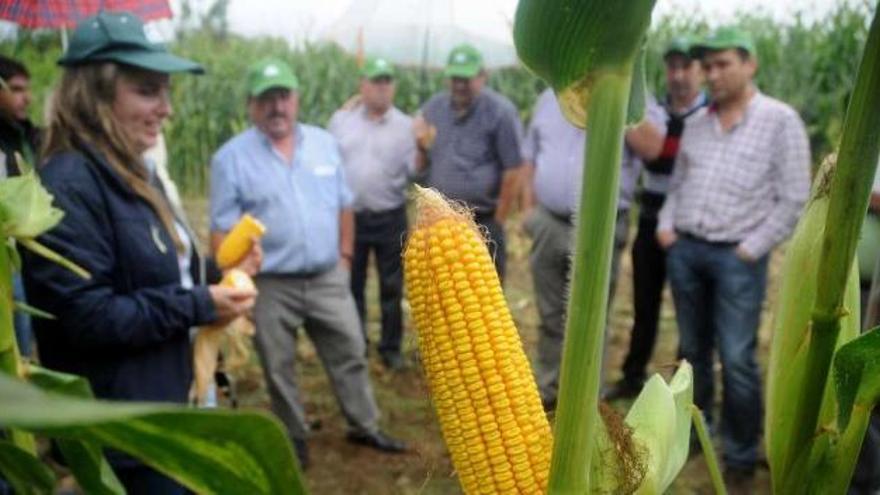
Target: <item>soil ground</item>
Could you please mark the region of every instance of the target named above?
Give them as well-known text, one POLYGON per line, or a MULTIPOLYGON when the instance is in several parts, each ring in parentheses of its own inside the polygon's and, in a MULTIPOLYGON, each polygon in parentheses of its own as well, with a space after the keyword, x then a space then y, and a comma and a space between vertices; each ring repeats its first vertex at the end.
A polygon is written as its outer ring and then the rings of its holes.
MULTIPOLYGON (((313 464, 306 474, 311 493, 319 495, 457 494, 461 491, 443 441, 417 357, 417 338, 405 304, 405 327, 404 344, 407 368, 399 372, 385 371, 373 347, 369 358, 371 378, 382 413, 382 428, 410 444, 410 452, 402 455, 385 455, 347 443, 345 439, 345 425, 321 365, 307 337, 299 339, 297 376, 306 410, 316 428, 308 443, 313 464)), ((505 294, 527 353, 533 357, 536 346, 538 322, 528 261, 529 239, 519 231, 519 218, 511 218, 508 224, 508 262, 505 294)), ((628 246, 623 258, 611 314, 604 376, 610 383, 620 378, 620 368, 628 348, 633 315, 632 306, 632 277, 628 246)), ((650 370, 669 378, 673 369, 677 346, 677 334, 673 306, 667 289, 664 294, 660 330, 650 370)), ((268 398, 256 356, 252 353, 251 364, 234 377, 241 408, 268 408, 268 398)), ((713 491, 703 456, 695 453, 690 459, 668 493, 673 494, 709 494, 713 491)), ((768 294, 760 331, 758 358, 762 368, 766 369, 770 332, 770 319, 767 311, 777 291, 776 285, 780 265, 778 252, 770 265, 768 294)), ((372 342, 378 341, 380 319, 376 277, 373 271, 368 279, 368 331, 372 342)), ((207 232, 206 199, 186 200, 186 207, 199 232, 207 232)), ((765 467, 758 470, 756 494, 769 493, 769 474, 765 467)), ((611 404, 625 414, 628 401, 611 404)))

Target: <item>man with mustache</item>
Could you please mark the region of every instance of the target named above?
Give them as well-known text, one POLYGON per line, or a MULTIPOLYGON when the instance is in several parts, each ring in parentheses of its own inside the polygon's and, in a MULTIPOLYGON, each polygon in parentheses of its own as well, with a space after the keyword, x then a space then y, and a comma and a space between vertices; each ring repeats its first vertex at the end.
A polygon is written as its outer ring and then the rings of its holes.
POLYGON ((349 425, 348 441, 384 452, 404 452, 404 444, 378 430, 379 412, 369 380, 364 343, 359 326, 357 310, 349 288, 354 236, 353 196, 347 186, 336 141, 327 131, 297 122, 299 104, 297 79, 286 62, 270 59, 255 63, 248 75, 248 113, 254 125, 225 143, 213 158, 211 169, 211 217, 212 245, 216 251, 223 238, 245 212, 259 219, 268 229, 262 240, 264 255, 261 270, 254 279, 259 293, 254 312, 256 327, 255 344, 263 366, 273 410, 287 428, 302 465, 308 465, 306 441, 309 429, 294 377, 296 338, 299 327, 303 327, 325 366, 334 392, 349 425))

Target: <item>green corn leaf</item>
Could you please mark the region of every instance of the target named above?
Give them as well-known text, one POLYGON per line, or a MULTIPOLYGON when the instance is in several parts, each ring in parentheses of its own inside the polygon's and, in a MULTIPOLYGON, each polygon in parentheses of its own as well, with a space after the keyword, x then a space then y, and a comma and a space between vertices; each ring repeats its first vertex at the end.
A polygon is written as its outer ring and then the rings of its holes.
POLYGON ((0 474, 12 487, 16 494, 27 495, 50 494, 54 491, 55 478, 52 471, 31 454, 6 440, 0 440, 0 474))
POLYGON ((657 373, 647 382, 626 417, 626 423, 632 428, 634 440, 645 447, 647 452, 646 474, 636 493, 645 494, 662 494, 671 484, 681 470, 687 460, 690 441, 691 425, 691 408, 693 401, 693 372, 689 363, 683 361, 668 385, 657 373))
POLYGON ((847 429, 854 404, 869 408, 880 399, 880 326, 846 344, 837 351, 834 358, 834 382, 839 406, 838 427, 842 431, 847 429))
POLYGON ((630 93, 627 109, 627 117, 626 121, 627 125, 633 125, 642 121, 645 114, 647 98, 646 70, 645 66, 646 48, 643 44, 637 56, 633 65, 630 93))
POLYGON ((17 240, 22 246, 39 255, 69 270, 82 278, 87 279, 91 279, 91 274, 86 270, 70 260, 32 238, 22 238, 17 240))
POLYGON ((54 227, 63 218, 63 212, 52 206, 53 196, 43 187, 35 173, 32 172, 15 177, 5 179, 0 182, 0 212, 2 212, 2 223, 3 235, 18 238, 33 238, 54 227))
POLYGON ((13 301, 14 310, 27 314, 33 317, 54 320, 55 316, 47 312, 43 311, 28 304, 22 301, 13 301))
POLYGON ((0 375, 0 426, 33 431, 57 438, 85 441, 126 452, 199 493, 306 493, 289 440, 278 420, 264 413, 214 410, 196 410, 173 406, 144 403, 119 403, 82 399, 43 392, 34 386, 0 375))
MULTIPOLYGON (((60 450, 79 485, 90 493, 101 495, 113 495, 124 494, 125 490, 115 475, 103 454, 100 445, 92 441, 76 439, 57 439, 56 441, 60 450)), ((54 371, 34 365, 27 365, 27 380, 44 391, 72 397, 88 399, 94 398, 89 382, 80 376, 54 371)))

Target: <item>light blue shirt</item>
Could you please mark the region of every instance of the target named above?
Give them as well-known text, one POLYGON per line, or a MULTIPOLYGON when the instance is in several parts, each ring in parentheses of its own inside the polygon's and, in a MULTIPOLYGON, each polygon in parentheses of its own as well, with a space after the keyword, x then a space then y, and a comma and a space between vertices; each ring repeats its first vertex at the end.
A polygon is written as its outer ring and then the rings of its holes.
POLYGON ((236 136, 223 145, 212 160, 210 206, 211 230, 224 232, 230 230, 244 213, 250 213, 268 228, 262 240, 264 255, 261 273, 300 274, 318 272, 335 266, 339 259, 340 211, 351 206, 353 197, 347 186, 336 141, 328 132, 313 126, 298 124, 295 129, 295 147, 292 163, 273 148, 267 136, 253 127, 236 136))

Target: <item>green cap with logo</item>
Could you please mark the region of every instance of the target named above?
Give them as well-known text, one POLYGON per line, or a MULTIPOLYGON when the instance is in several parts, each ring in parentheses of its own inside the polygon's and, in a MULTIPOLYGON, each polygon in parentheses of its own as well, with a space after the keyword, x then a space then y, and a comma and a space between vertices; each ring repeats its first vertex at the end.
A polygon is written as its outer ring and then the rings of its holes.
POLYGON ((384 58, 376 57, 372 57, 367 59, 361 71, 361 75, 369 79, 373 79, 381 77, 386 77, 393 78, 395 74, 393 65, 384 58))
POLYGON ((250 69, 248 73, 248 94, 253 97, 257 96, 266 91, 273 88, 282 88, 290 90, 297 90, 299 86, 298 80, 289 65, 283 61, 278 59, 264 59, 254 64, 250 69))
POLYGON ((107 61, 124 64, 156 72, 167 73, 181 72, 204 73, 203 67, 196 62, 171 54, 160 44, 151 42, 146 36, 144 23, 136 15, 126 12, 103 12, 85 19, 78 24, 71 36, 68 48, 58 62, 61 66, 72 67, 107 61))
POLYGON ((478 50, 469 44, 462 44, 453 48, 449 55, 445 72, 445 76, 451 78, 461 78, 470 79, 476 77, 482 69, 483 61, 482 56, 478 50))
POLYGON ((733 27, 720 27, 706 38, 700 42, 694 44, 691 49, 691 55, 695 57, 701 57, 707 51, 717 51, 731 49, 743 49, 751 55, 755 55, 755 46, 751 36, 746 32, 740 29, 733 27))
POLYGON ((690 57, 690 52, 692 47, 693 41, 690 37, 684 36, 678 36, 671 39, 664 49, 663 54, 664 58, 674 54, 682 55, 686 57, 690 57))

